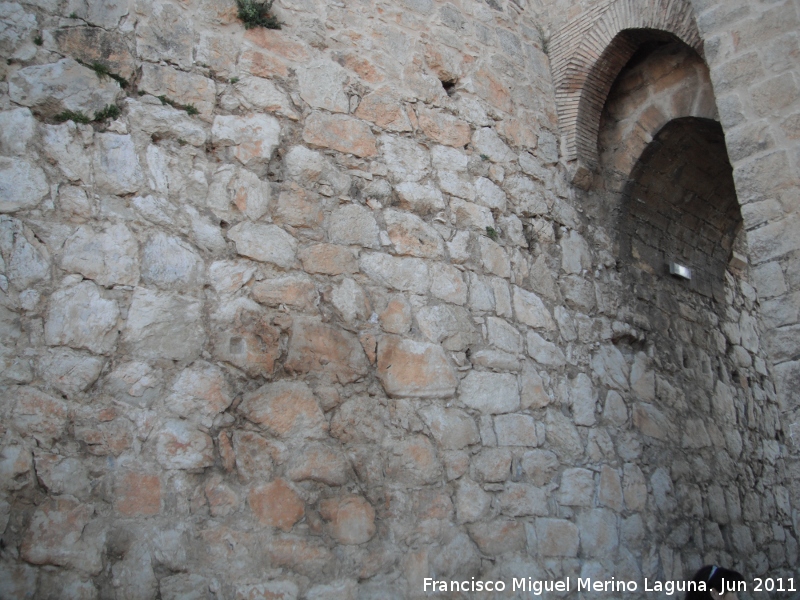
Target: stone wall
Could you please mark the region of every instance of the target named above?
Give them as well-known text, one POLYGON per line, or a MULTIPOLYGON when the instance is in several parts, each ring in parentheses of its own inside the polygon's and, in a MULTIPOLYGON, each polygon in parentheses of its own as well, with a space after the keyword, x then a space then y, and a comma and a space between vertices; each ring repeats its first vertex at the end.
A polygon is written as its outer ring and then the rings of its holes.
MULTIPOLYGON (((422 578, 553 578, 679 579, 707 561, 734 565, 750 575, 796 574, 798 482, 783 424, 789 396, 776 396, 766 358, 784 362, 758 338, 759 305, 766 311, 763 263, 790 269, 793 250, 783 246, 771 264, 749 230, 757 296, 746 268, 718 274, 721 296, 698 294, 663 276, 642 282, 620 252, 619 187, 581 192, 569 185, 547 52, 551 33, 581 13, 579 3, 383 1, 275 3, 283 30, 244 29, 232 1, 40 1, 2 4, 0 111, 0 361, 0 598, 401 598, 422 596, 422 578), (101 110, 116 103, 122 114, 85 124, 101 110)), ((747 185, 781 184, 731 151, 736 88, 725 89, 724 57, 737 52, 713 6, 697 7, 706 49, 746 228, 755 227, 747 185)), ((792 297, 788 274, 777 299, 792 297)), ((755 8, 740 14, 760 27, 755 8)))

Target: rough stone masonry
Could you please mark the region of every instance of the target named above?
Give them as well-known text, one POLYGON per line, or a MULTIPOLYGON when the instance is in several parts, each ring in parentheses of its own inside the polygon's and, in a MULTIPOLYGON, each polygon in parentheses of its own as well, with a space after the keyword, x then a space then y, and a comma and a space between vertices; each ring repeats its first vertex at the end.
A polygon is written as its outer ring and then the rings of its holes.
POLYGON ((798 195, 800 176, 800 7, 795 0, 399 0, 278 0, 272 8, 283 29, 244 28, 234 0, 11 0, 0 2, 0 571, 0 598, 151 600, 375 599, 424 597, 423 579, 547 579, 681 580, 709 562, 800 585, 797 538, 800 533, 800 236, 798 195), (565 132, 595 153, 591 165, 576 163, 565 132), (673 279, 664 268, 671 259, 693 268, 693 280, 673 279), (565 73, 574 76, 567 110, 558 100, 565 73), (577 56, 586 73, 558 69, 577 56))

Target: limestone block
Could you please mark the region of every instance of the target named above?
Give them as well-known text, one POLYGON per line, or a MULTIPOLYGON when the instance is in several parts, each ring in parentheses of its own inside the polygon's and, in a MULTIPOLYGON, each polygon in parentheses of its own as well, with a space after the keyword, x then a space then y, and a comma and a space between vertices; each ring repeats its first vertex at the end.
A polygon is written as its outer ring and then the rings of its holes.
POLYGON ((40 565, 53 565, 71 567, 90 574, 98 574, 103 566, 101 554, 105 538, 88 526, 94 514, 94 508, 88 504, 83 504, 68 496, 45 500, 33 515, 21 546, 21 556, 29 563, 40 565))
MULTIPOLYGON (((24 386, 15 391, 16 402, 14 405, 11 420, 17 432, 24 437, 32 437, 42 446, 49 447, 60 438, 67 423, 68 412, 67 405, 60 400, 32 387, 24 386)), ((18 475, 15 471, 12 475, 18 475)))
MULTIPOLYGON (((291 184, 290 189, 282 191, 274 208, 273 213, 276 223, 314 229, 321 226, 324 219, 323 204, 319 195, 291 184)), ((263 182, 264 187, 268 188, 270 184, 263 182)))
POLYGON ((256 273, 256 264, 246 260, 235 260, 229 261, 223 260, 213 262, 208 269, 209 282, 219 294, 233 294, 247 284, 256 273))
POLYGON ((18 108, 0 112, 0 154, 7 156, 24 156, 28 146, 36 130, 36 122, 30 110, 26 108, 18 108))
POLYGON ((604 464, 601 470, 598 488, 598 501, 600 505, 610 508, 617 512, 623 511, 623 494, 620 476, 618 471, 604 464))
POLYGON ((498 348, 514 354, 519 354, 522 350, 522 338, 517 329, 504 320, 496 317, 487 317, 486 321, 488 338, 489 343, 498 348))
POLYGON ((204 276, 204 264, 201 258, 190 245, 178 238, 166 235, 162 232, 155 232, 145 244, 142 253, 142 278, 144 282, 161 288, 182 290, 191 289, 203 282, 204 276))
POLYGON ((202 361, 197 361, 190 367, 183 370, 172 385, 172 392, 165 400, 165 404, 169 410, 180 417, 191 420, 210 421, 218 414, 228 408, 232 402, 233 397, 222 370, 215 365, 202 361))
POLYGON ((435 398, 453 396, 457 385, 457 380, 442 347, 438 345, 388 335, 381 338, 378 344, 377 359, 378 376, 387 394, 400 397, 435 398))
POLYGON ((444 193, 464 199, 468 201, 475 201, 476 197, 476 193, 475 186, 470 182, 463 179, 457 173, 447 170, 439 169, 437 173, 440 188, 444 193))
POLYGON ((359 157, 371 157, 377 154, 376 140, 369 126, 366 122, 345 115, 314 112, 306 120, 303 132, 303 140, 308 144, 352 154, 359 157))
POLYGON ((623 497, 627 508, 632 511, 642 511, 645 509, 647 500, 647 485, 644 475, 638 465, 630 463, 626 463, 623 468, 623 497))
POLYGON ((484 236, 480 236, 478 239, 482 265, 486 271, 502 278, 509 278, 511 275, 511 262, 504 248, 492 240, 484 236))
POLYGON ((305 505, 302 499, 284 479, 277 479, 272 482, 252 488, 249 494, 248 500, 250 507, 258 521, 263 525, 279 528, 284 531, 290 531, 295 523, 301 519, 305 512, 305 505))
POLYGON ((484 235, 488 227, 495 228, 495 223, 494 218, 490 210, 483 206, 456 198, 450 199, 450 209, 451 213, 455 218, 455 225, 460 229, 471 229, 479 231, 484 235))
POLYGON ((346 71, 336 63, 330 60, 314 60, 298 68, 297 73, 301 97, 313 108, 323 109, 336 113, 349 113, 349 100, 344 90, 348 77, 346 71))
POLYGON ((264 262, 271 263, 283 268, 288 269, 294 266, 296 258, 297 241, 288 233, 278 226, 256 223, 242 222, 228 230, 228 237, 235 242, 238 254, 264 262))
POLYGON ((521 388, 521 408, 524 410, 530 408, 542 408, 546 406, 550 403, 551 399, 550 395, 546 392, 542 378, 537 371, 531 362, 526 360, 523 365, 520 382, 521 388))
POLYGON ((431 109, 420 107, 417 111, 417 117, 420 129, 430 138, 441 144, 458 148, 462 148, 470 142, 471 131, 468 123, 441 110, 431 109))
POLYGON ((469 523, 477 521, 487 514, 491 504, 491 496, 484 491, 480 486, 468 478, 465 477, 459 480, 455 500, 455 504, 457 512, 457 518, 459 523, 469 523))
POLYGON ((440 190, 428 182, 421 184, 406 181, 397 185, 395 189, 400 200, 399 206, 404 209, 413 211, 419 214, 424 215, 445 209, 444 199, 440 190))
POLYGON ((532 327, 552 331, 556 331, 556 324, 547 308, 539 297, 535 294, 517 286, 513 286, 513 304, 517 319, 522 322, 532 327))
POLYGON ((536 422, 534 418, 528 415, 520 414, 506 414, 494 416, 494 427, 497 438, 497 442, 499 446, 522 446, 533 447, 537 446, 542 442, 538 438, 536 430, 536 422))
POLYGON ((538 518, 535 525, 538 544, 538 551, 541 556, 552 557, 565 557, 572 558, 577 557, 580 540, 579 530, 575 524, 565 519, 538 518))
POLYGON ((573 414, 573 418, 576 425, 589 426, 593 426, 596 422, 595 409, 596 411, 596 399, 591 380, 586 374, 580 372, 570 383, 569 396, 573 414))
POLYGON ((402 103, 400 95, 397 91, 390 87, 384 86, 368 94, 361 100, 355 113, 356 117, 369 121, 388 131, 397 132, 412 131, 412 126, 408 114, 402 103))
POLYGON ((529 484, 507 482, 504 490, 498 497, 498 501, 502 513, 512 517, 535 516, 546 516, 549 512, 547 500, 547 495, 545 490, 529 484))
POLYGON ((311 187, 318 183, 325 183, 333 187, 336 193, 344 193, 350 186, 349 178, 337 172, 332 163, 319 152, 311 150, 303 146, 294 146, 285 154, 284 163, 287 177, 305 187, 311 187))
POLYGON ((395 247, 395 251, 401 255, 409 255, 424 258, 438 258, 443 256, 444 250, 444 243, 438 232, 432 227, 415 215, 400 211, 392 210, 387 210, 383 213, 389 237, 395 247))
POLYGON ((670 423, 665 415, 653 405, 646 403, 638 403, 633 406, 632 417, 634 425, 644 434, 659 440, 666 441, 669 437, 671 433, 670 423))
POLYGON ((480 482, 493 483, 503 482, 507 480, 510 475, 512 458, 510 450, 503 448, 484 448, 479 454, 474 457, 471 463, 471 474, 472 478, 480 482))
POLYGON ((329 237, 332 242, 345 245, 356 245, 369 248, 376 248, 381 247, 378 238, 379 228, 371 211, 366 207, 356 204, 348 204, 339 208, 332 213, 328 226, 329 237))
POLYGON ((271 81, 260 77, 245 77, 235 84, 235 94, 245 108, 268 111, 284 116, 296 121, 299 117, 293 109, 290 101, 286 94, 271 81))
POLYGON ((0 34, 0 54, 10 59, 29 60, 36 55, 36 47, 33 42, 37 25, 36 15, 31 12, 26 12, 20 4, 8 2, 3 4, 0 8, 0 17, 3 23, 3 28, 0 34))
POLYGON ((150 516, 159 514, 161 510, 161 498, 162 492, 160 479, 158 475, 133 471, 118 475, 115 485, 115 508, 123 516, 150 516))
POLYGON ((573 460, 582 456, 584 452, 584 448, 582 440, 574 424, 558 410, 551 409, 548 410, 546 420, 546 441, 559 457, 563 460, 573 460))
POLYGON ((562 254, 562 262, 561 267, 567 274, 581 274, 583 270, 591 269, 592 263, 589 247, 585 239, 576 231, 570 231, 567 236, 562 236, 560 243, 562 254))
POLYGON ((182 573, 161 578, 159 581, 159 591, 160 595, 163 600, 205 600, 208 594, 209 582, 203 577, 199 575, 182 573))
POLYGON ((71 287, 59 290, 50 297, 48 310, 45 322, 45 340, 48 345, 55 346, 65 345, 74 348, 84 348, 99 354, 110 352, 116 344, 117 332, 116 328, 119 315, 119 311, 116 301, 102 298, 98 287, 90 281, 83 281, 71 287))
POLYGON ((8 94, 15 103, 45 111, 49 114, 55 114, 65 110, 81 112, 91 118, 99 111, 109 105, 115 104, 120 88, 116 81, 109 78, 100 79, 92 70, 81 65, 71 58, 65 58, 53 63, 26 67, 16 71, 8 80, 8 94))
POLYGON ((192 297, 166 292, 159 292, 139 287, 134 292, 122 340, 131 350, 134 356, 145 359, 165 358, 178 361, 191 360, 199 355, 205 341, 205 334, 202 322, 202 302, 192 297))
POLYGON ((353 334, 311 318, 297 318, 294 324, 289 342, 288 356, 285 365, 288 372, 325 374, 343 384, 354 381, 367 374, 369 364, 361 344, 353 334))
POLYGON ((334 286, 331 295, 331 302, 342 317, 347 323, 354 323, 360 320, 365 321, 370 317, 367 299, 365 294, 361 287, 351 278, 344 278, 340 284, 334 286))
POLYGON ((239 410, 248 419, 264 428, 273 434, 283 438, 294 437, 322 438, 327 434, 328 425, 310 388, 305 383, 290 381, 279 381, 274 383, 267 384, 256 390, 245 395, 243 402, 239 405, 239 410))
POLYGON ((201 469, 212 465, 214 461, 214 452, 213 441, 209 435, 197 429, 189 422, 182 420, 171 420, 164 423, 155 437, 156 455, 159 464, 168 469, 201 469))
POLYGON ((95 136, 95 146, 93 158, 95 181, 99 191, 111 194, 123 195, 137 192, 144 183, 144 177, 131 136, 111 133, 100 133, 95 136))
POLYGON ((476 196, 476 202, 481 205, 492 210, 497 210, 501 212, 505 212, 507 204, 507 198, 505 192, 490 180, 484 177, 478 177, 475 182, 476 196))
POLYGON ((193 146, 199 147, 204 145, 208 137, 207 127, 201 121, 191 118, 184 110, 165 105, 158 105, 148 104, 131 99, 127 99, 126 104, 131 125, 134 130, 140 130, 151 135, 155 135, 177 139, 181 139, 193 146))
POLYGON ((697 449, 708 447, 712 445, 711 439, 702 420, 694 419, 687 419, 684 424, 682 434, 682 447, 686 448, 697 449))
POLYGON ((473 324, 469 312, 464 308, 445 305, 435 305, 420 308, 415 314, 420 331, 431 341, 435 343, 441 342, 445 349, 451 351, 462 351, 478 341, 478 334, 473 324))
POLYGON ((46 247, 37 238, 32 231, 25 226, 22 221, 2 215, 0 219, 0 256, 7 280, 18 290, 24 290, 34 284, 49 278, 50 272, 49 254, 46 247))
POLYGON ((38 167, 22 159, 0 157, 0 212, 8 213, 35 207, 45 196, 50 191, 44 172, 38 167))
POLYGON ((288 477, 293 481, 316 481, 331 486, 341 486, 347 482, 350 471, 348 460, 339 449, 320 443, 313 442, 309 444, 299 452, 293 454, 289 461, 286 472, 288 477))
POLYGON ((475 422, 466 412, 456 409, 448 409, 433 405, 420 410, 420 414, 440 447, 446 450, 459 450, 473 444, 480 442, 480 436, 475 422))
POLYGON ((137 24, 136 39, 136 47, 139 57, 144 60, 157 63, 163 60, 177 65, 185 70, 192 66, 192 53, 195 33, 194 28, 188 14, 179 7, 174 5, 157 3, 153 7, 151 14, 137 24))
POLYGON ((273 458, 276 454, 276 447, 274 443, 267 440, 259 434, 250 431, 236 430, 233 436, 233 449, 235 456, 235 465, 239 478, 245 483, 271 480, 273 471, 273 458))
POLYGON ((316 287, 313 280, 309 277, 303 274, 301 275, 290 275, 282 277, 277 277, 257 282, 252 286, 251 291, 254 299, 259 302, 271 306, 277 306, 284 305, 306 311, 316 312, 316 305, 318 298, 316 287))
POLYGON ((200 113, 204 117, 210 120, 216 101, 216 85, 214 81, 198 74, 181 71, 172 67, 143 63, 142 68, 142 75, 139 84, 140 89, 156 97, 165 96, 169 99, 183 105, 193 105, 200 113))
POLYGON ((560 504, 567 506, 578 506, 591 507, 594 503, 594 476, 591 470, 580 468, 571 468, 565 470, 562 476, 559 498, 560 504))
POLYGON ((528 353, 534 360, 543 365, 550 366, 562 366, 566 363, 566 359, 562 350, 553 343, 546 340, 533 331, 528 331, 526 340, 528 349, 528 353))
POLYGON ((431 158, 433 167, 438 171, 448 171, 458 173, 466 173, 468 168, 469 158, 465 152, 446 146, 438 145, 434 145, 431 150, 431 158))
POLYGON ((619 539, 616 515, 608 509, 590 509, 582 512, 578 517, 578 526, 581 533, 581 551, 587 556, 601 558, 613 554, 618 548, 619 539))
POLYGON ((317 244, 301 249, 298 256, 306 272, 329 275, 352 274, 358 272, 358 265, 355 252, 351 249, 333 244, 317 244))
POLYGON ((246 166, 253 166, 267 163, 270 159, 274 150, 278 146, 280 135, 280 125, 276 118, 258 113, 243 116, 229 115, 219 115, 214 118, 211 133, 212 142, 217 146, 226 147, 233 147, 233 156, 241 163, 246 166))
POLYGON ((618 426, 622 426, 627 422, 628 414, 626 405, 621 395, 617 392, 610 389, 606 396, 603 413, 603 418, 618 426))
POLYGON ((79 352, 68 348, 54 348, 46 351, 38 360, 37 370, 46 382, 67 396, 72 397, 87 390, 97 379, 105 363, 103 359, 83 352, 79 352))
POLYGON ((472 144, 476 152, 487 157, 491 161, 497 163, 511 162, 517 159, 516 154, 502 141, 493 128, 489 127, 483 127, 476 130, 472 136, 472 144))
POLYGON ((430 173, 431 160, 429 152, 422 146, 412 139, 387 135, 382 135, 380 139, 381 153, 392 177, 393 183, 400 184, 411 182, 418 182, 430 173))
POLYGON ((378 283, 390 288, 421 294, 427 294, 430 286, 430 279, 428 266, 424 261, 418 258, 396 257, 381 253, 366 253, 361 256, 359 263, 361 270, 367 275, 378 283))
POLYGON ((436 482, 441 478, 442 470, 433 445, 426 436, 416 435, 397 441, 387 439, 384 444, 387 449, 388 456, 385 465, 385 478, 394 485, 401 484, 407 486, 415 487, 436 482))
MULTIPOLYGON (((65 241, 61 258, 61 268, 68 272, 77 272, 103 286, 120 285, 136 285, 139 279, 138 244, 128 228, 121 223, 109 226, 98 234, 89 226, 81 227, 65 241)), ((147 247, 145 247, 145 260, 147 260, 147 247)))
POLYGON ((469 534, 484 555, 495 556, 513 552, 524 551, 527 540, 523 521, 497 519, 492 521, 477 523, 469 526, 469 534))
POLYGON ((430 270, 432 283, 431 294, 435 297, 457 305, 463 305, 467 299, 467 287, 459 270, 449 264, 441 262, 436 262, 431 265, 430 270))
POLYGON ((520 395, 516 376, 511 374, 470 371, 460 384, 459 391, 459 398, 465 405, 486 414, 495 414, 511 412, 518 409, 520 404, 520 395))
POLYGON ((341 544, 354 545, 366 543, 374 536, 377 530, 375 523, 375 511, 365 499, 359 496, 352 495, 343 497, 325 499, 320 502, 320 514, 328 523, 327 529, 331 536, 341 544))
MULTIPOLYGON (((123 77, 130 79, 135 69, 135 59, 127 47, 122 36, 111 33, 100 27, 90 27, 66 27, 48 31, 52 35, 59 50, 63 55, 70 56, 81 60, 86 63, 100 62, 108 66, 110 71, 123 77)), ((104 3, 108 6, 109 2, 92 2, 91 7, 97 12, 104 3)), ((119 6, 124 6, 127 13, 127 1, 115 3, 119 6)), ((93 23, 97 23, 94 13, 88 20, 93 23)))
POLYGON ((514 208, 514 212, 521 217, 528 217, 543 216, 549 214, 550 207, 544 194, 543 187, 527 177, 520 175, 513 175, 505 179, 503 186, 507 194, 511 197, 514 208))
POLYGON ((591 366, 594 372, 601 380, 606 385, 618 390, 624 391, 629 389, 628 379, 629 373, 629 367, 624 357, 619 349, 613 345, 606 344, 601 347, 597 353, 595 353, 591 360, 591 366))

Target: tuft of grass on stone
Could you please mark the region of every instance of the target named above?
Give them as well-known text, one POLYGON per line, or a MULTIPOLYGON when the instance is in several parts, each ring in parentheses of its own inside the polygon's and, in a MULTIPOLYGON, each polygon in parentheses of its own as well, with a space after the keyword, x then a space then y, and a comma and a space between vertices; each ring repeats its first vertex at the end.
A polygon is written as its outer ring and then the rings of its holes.
POLYGON ((186 104, 188 105, 183 105, 182 108, 190 115, 195 115, 199 114, 199 110, 192 104, 186 104))
POLYGON ((95 114, 94 122, 103 121, 109 119, 113 120, 119 117, 120 113, 120 108, 116 105, 107 105, 105 108, 95 114))
POLYGON ((498 233, 497 232, 493 227, 487 225, 486 229, 486 233, 489 238, 494 241, 497 241, 498 237, 498 233))
POLYGON ((238 77, 234 77, 230 79, 230 84, 232 84, 234 85, 239 82, 240 79, 238 77))
POLYGON ((282 24, 271 12, 272 6, 274 0, 236 0, 238 11, 238 17, 244 24, 246 29, 258 27, 263 27, 269 29, 281 29, 282 24))
POLYGON ((171 106, 175 108, 184 110, 190 115, 195 115, 199 114, 199 110, 192 104, 188 104, 184 105, 177 102, 169 98, 164 95, 157 96, 163 105, 167 105, 171 106))
POLYGON ((62 123, 70 120, 76 123, 87 124, 91 122, 89 117, 79 111, 65 110, 57 115, 53 118, 58 122, 62 123))
POLYGON ((37 35, 34 39, 34 44, 38 46, 42 46, 43 44, 43 39, 41 35, 37 35))
POLYGON ((121 88, 125 89, 129 84, 128 80, 121 76, 112 72, 106 65, 97 61, 93 61, 90 65, 80 60, 77 60, 80 64, 93 70, 97 75, 101 79, 108 77, 114 80, 119 84, 121 88))

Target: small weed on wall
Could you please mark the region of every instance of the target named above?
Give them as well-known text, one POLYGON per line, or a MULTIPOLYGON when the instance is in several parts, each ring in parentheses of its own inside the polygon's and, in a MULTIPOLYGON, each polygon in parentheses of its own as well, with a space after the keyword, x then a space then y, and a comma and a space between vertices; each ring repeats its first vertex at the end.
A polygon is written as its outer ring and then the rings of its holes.
POLYGON ((274 0, 263 1, 251 0, 237 0, 238 16, 243 22, 247 30, 256 27, 262 27, 270 29, 281 29, 282 24, 271 12, 272 5, 274 0))

